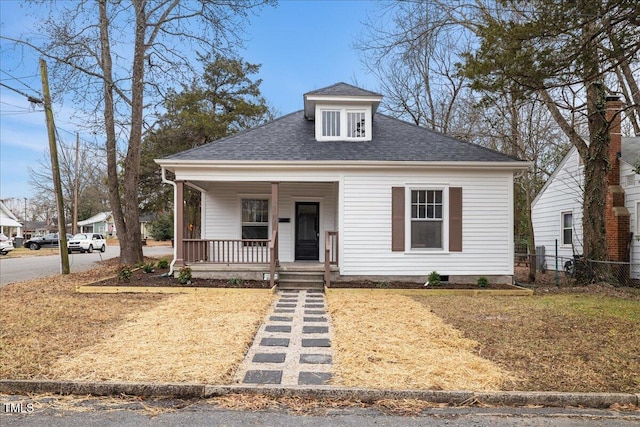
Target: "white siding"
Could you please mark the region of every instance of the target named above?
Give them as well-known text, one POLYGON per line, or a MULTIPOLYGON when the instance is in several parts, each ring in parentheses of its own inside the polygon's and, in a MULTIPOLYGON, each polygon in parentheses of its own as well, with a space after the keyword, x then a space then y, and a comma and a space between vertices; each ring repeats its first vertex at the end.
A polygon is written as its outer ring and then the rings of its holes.
MULTIPOLYGON (((202 239, 241 239, 241 199, 254 196, 271 199, 271 182, 217 182, 209 183, 204 186, 207 191, 203 210, 204 214, 203 234, 202 239)), ((290 223, 279 223, 279 257, 281 262, 292 262, 294 258, 294 253, 295 201, 311 201, 320 203, 320 255, 324 254, 324 231, 337 231, 336 210, 336 201, 337 183, 279 183, 279 218, 290 218, 290 223)))
POLYGON ((640 177, 633 171, 633 167, 624 161, 620 161, 620 166, 621 184, 625 192, 625 205, 630 213, 630 231, 633 235, 630 258, 632 264, 631 269, 631 278, 636 279, 640 279, 640 242, 638 239, 640 236, 640 231, 638 226, 638 222, 640 218, 639 206, 640 202, 640 177), (633 182, 627 182, 628 179, 633 182))
MULTIPOLYGON (((532 205, 532 217, 536 246, 545 246, 546 256, 555 256, 556 238, 558 243, 558 256, 570 258, 575 254, 582 254, 582 206, 583 168, 578 163, 578 153, 576 149, 572 148, 542 191, 534 201, 532 205), (572 212, 573 216, 573 245, 562 245, 561 213, 572 212)), ((555 263, 547 261, 548 269, 555 269, 555 263)))
POLYGON ((344 174, 344 211, 343 224, 340 236, 343 247, 341 258, 341 275, 416 275, 425 276, 434 270, 443 275, 513 275, 512 239, 512 172, 451 172, 434 170, 420 173, 397 173, 392 174, 370 173, 344 174), (463 252, 448 252, 447 248, 441 251, 421 252, 408 249, 404 252, 391 252, 391 197, 392 187, 408 187, 412 186, 435 187, 463 187, 463 252))
MULTIPOLYGON (((426 276, 434 270, 443 275, 513 275, 513 170, 449 170, 441 168, 406 168, 380 169, 369 168, 338 171, 310 171, 306 173, 291 171, 248 171, 217 170, 205 180, 205 170, 182 171, 178 179, 197 179, 198 185, 206 190, 203 208, 203 239, 241 239, 240 202, 242 195, 271 196, 271 181, 280 181, 280 218, 291 218, 291 223, 280 223, 280 259, 284 262, 294 261, 294 201, 319 201, 321 208, 321 237, 327 231, 338 230, 340 245, 340 275, 353 275, 426 276), (413 187, 462 187, 463 207, 463 252, 436 251, 417 251, 391 252, 391 197, 392 187, 413 187)), ((321 256, 324 248, 324 238, 320 238, 321 256)), ((448 230, 448 220, 443 226, 448 230)))

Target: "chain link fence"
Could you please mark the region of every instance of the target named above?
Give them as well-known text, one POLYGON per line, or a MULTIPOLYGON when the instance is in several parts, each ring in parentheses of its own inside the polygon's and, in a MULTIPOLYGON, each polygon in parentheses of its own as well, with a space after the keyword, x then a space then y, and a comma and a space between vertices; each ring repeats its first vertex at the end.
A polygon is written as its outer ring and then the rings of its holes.
POLYGON ((538 247, 535 255, 531 255, 526 243, 516 239, 515 250, 516 281, 522 283, 530 283, 528 276, 531 262, 536 266, 536 284, 566 286, 577 286, 598 283, 605 283, 617 286, 623 286, 640 287, 640 265, 629 262, 621 262, 589 260, 579 256, 568 257, 545 254, 545 247, 538 247))

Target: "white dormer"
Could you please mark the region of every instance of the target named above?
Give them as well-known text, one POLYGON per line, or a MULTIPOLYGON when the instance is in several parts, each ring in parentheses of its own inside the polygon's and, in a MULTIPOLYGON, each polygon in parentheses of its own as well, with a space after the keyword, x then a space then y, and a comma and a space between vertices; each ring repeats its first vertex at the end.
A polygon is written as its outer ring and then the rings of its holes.
POLYGON ((372 139, 372 124, 373 116, 382 99, 382 95, 368 91, 343 83, 338 83, 329 87, 304 94, 305 116, 308 120, 315 120, 315 136, 317 141, 368 141, 372 139))

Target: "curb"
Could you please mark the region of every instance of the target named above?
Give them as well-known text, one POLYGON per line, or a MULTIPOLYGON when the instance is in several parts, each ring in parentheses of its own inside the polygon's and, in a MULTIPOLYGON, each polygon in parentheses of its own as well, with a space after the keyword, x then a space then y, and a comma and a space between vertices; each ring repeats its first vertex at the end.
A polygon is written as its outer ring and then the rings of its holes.
POLYGON ((384 390, 327 386, 308 387, 304 386, 272 386, 214 385, 175 383, 133 383, 19 380, 0 380, 0 393, 11 394, 37 394, 50 393, 64 395, 72 394, 101 396, 128 395, 149 397, 196 398, 206 398, 231 394, 244 393, 277 397, 295 397, 334 399, 350 399, 368 403, 384 399, 413 399, 436 403, 446 403, 452 405, 486 404, 500 406, 518 406, 535 405, 551 407, 578 407, 598 409, 605 409, 614 404, 640 406, 640 394, 622 393, 574 393, 552 392, 496 392, 409 390, 384 390))

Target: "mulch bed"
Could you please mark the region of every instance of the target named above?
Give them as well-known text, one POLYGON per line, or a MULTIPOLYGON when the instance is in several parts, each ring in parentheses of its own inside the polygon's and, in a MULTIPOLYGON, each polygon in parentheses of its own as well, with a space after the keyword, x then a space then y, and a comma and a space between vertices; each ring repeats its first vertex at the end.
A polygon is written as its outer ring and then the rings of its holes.
MULTIPOLYGON (((191 278, 191 284, 181 284, 175 277, 163 277, 169 270, 156 268, 153 273, 146 273, 141 269, 134 270, 129 282, 124 282, 115 277, 89 284, 92 286, 125 286, 148 287, 194 287, 217 288, 241 288, 266 289, 270 287, 270 281, 191 278)), ((385 282, 363 281, 339 281, 330 283, 332 288, 390 289, 421 289, 425 290, 438 289, 480 289, 477 285, 469 284, 441 283, 440 285, 426 287, 421 283, 406 282, 400 281, 385 282)), ((483 289, 495 290, 500 289, 513 289, 513 286, 504 284, 491 284, 483 289)))
POLYGON ((244 280, 232 280, 192 278, 190 284, 181 284, 177 278, 164 276, 170 270, 157 268, 151 273, 146 273, 141 269, 133 270, 129 282, 119 280, 117 276, 89 284, 91 286, 122 286, 145 287, 194 287, 217 288, 243 288, 266 289, 270 287, 269 281, 244 280))
POLYGON ((513 286, 506 284, 490 284, 482 289, 477 284, 464 284, 443 282, 436 286, 432 285, 425 287, 424 283, 420 283, 397 281, 386 282, 364 281, 338 281, 336 282, 331 282, 331 288, 361 288, 384 289, 422 289, 428 291, 428 290, 451 289, 480 289, 497 290, 514 289, 513 286))

